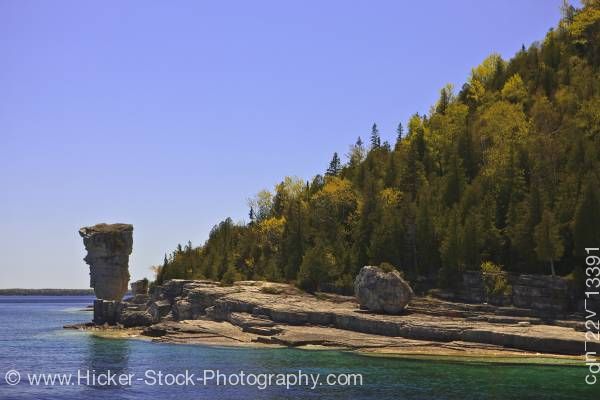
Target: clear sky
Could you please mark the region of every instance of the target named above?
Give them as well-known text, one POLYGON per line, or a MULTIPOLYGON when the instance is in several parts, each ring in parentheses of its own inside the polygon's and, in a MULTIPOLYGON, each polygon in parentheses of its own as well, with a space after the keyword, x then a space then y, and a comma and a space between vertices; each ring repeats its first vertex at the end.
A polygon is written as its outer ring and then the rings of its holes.
POLYGON ((152 275, 149 266, 161 263, 164 253, 189 240, 201 245, 213 225, 230 215, 235 221, 247 218, 247 199, 263 188, 271 188, 287 174, 307 178, 324 171, 334 151, 344 154, 359 135, 367 139, 373 122, 378 122, 383 139, 394 140, 396 126, 415 112, 427 112, 446 82, 460 88, 471 69, 494 51, 506 58, 544 36, 559 20, 559 0, 466 1, 138 1, 41 1, 1 0, 0 13, 0 287, 88 287, 88 271, 78 227, 103 222, 125 222, 134 224, 134 250, 129 264, 133 280, 152 275))

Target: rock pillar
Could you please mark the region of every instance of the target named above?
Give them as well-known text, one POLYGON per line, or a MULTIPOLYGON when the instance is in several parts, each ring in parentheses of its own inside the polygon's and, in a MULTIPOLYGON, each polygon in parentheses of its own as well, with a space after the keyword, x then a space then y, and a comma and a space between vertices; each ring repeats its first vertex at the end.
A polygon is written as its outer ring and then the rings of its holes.
POLYGON ((133 226, 128 224, 99 224, 89 227, 83 227, 79 231, 88 254, 83 260, 90 266, 90 287, 94 288, 97 299, 120 302, 127 291, 129 279, 128 262, 132 249, 133 240, 132 236, 133 226))

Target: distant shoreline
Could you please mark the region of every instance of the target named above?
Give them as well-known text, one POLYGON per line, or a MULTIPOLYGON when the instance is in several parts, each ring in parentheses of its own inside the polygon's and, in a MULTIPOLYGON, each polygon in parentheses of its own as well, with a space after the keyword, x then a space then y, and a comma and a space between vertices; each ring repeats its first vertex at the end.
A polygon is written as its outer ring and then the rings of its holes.
POLYGON ((9 289, 0 289, 0 296, 75 296, 94 295, 93 289, 48 289, 50 288, 42 289, 34 289, 14 288, 9 289))

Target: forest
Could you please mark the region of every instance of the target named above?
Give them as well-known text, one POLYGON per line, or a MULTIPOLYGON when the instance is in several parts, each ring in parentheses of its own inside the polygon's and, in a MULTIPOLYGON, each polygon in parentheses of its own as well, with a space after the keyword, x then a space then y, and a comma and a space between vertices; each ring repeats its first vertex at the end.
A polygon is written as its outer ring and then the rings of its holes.
POLYGON ((395 143, 382 142, 376 123, 342 155, 335 153, 323 173, 307 180, 287 176, 270 191, 260 191, 249 203, 248 222, 235 223, 229 218, 214 226, 207 241, 202 246, 180 245, 156 268, 156 284, 172 278, 214 279, 226 283, 248 279, 293 282, 307 291, 351 292, 354 278, 363 265, 383 265, 400 270, 408 280, 431 279, 441 288, 456 285, 463 271, 480 269, 483 264, 511 273, 555 274, 579 279, 586 247, 600 247, 600 0, 586 0, 580 10, 564 2, 559 26, 549 30, 543 41, 522 48, 508 61, 493 53, 472 70, 465 84, 458 90, 449 85, 441 89, 439 99, 426 115, 414 114, 406 124, 398 124, 395 143))

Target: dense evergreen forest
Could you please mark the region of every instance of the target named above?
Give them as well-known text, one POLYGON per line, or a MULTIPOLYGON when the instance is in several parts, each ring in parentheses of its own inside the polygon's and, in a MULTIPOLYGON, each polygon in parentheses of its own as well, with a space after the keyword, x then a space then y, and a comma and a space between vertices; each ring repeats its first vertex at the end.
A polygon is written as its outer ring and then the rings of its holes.
POLYGON ((576 276, 582 269, 584 247, 600 247, 600 0, 587 0, 579 10, 565 3, 559 26, 549 31, 543 41, 521 49, 509 62, 494 53, 473 70, 467 82, 457 91, 450 84, 441 90, 439 100, 426 115, 415 114, 406 125, 398 125, 396 143, 382 142, 377 126, 373 125, 368 140, 357 139, 344 158, 335 153, 325 173, 308 181, 287 177, 271 191, 262 191, 250 202, 249 223, 237 223, 228 218, 214 227, 204 246, 180 246, 157 269, 157 283, 173 278, 207 278, 230 282, 241 279, 260 279, 295 282, 306 290, 350 291, 355 275, 362 266, 386 264, 399 269, 410 280, 426 276, 444 288, 455 284, 463 270, 478 270, 484 262, 514 273, 538 273, 576 276))

